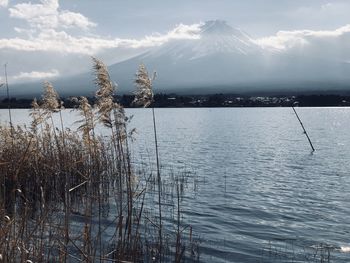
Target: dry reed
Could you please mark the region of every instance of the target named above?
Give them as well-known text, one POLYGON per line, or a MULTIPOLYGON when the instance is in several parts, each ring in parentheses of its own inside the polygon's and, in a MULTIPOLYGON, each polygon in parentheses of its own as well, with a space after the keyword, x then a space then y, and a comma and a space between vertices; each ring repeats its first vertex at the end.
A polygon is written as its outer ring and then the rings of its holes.
POLYGON ((158 164, 157 176, 158 180, 159 226, 156 222, 156 215, 152 214, 146 201, 153 198, 147 197, 153 181, 144 174, 144 184, 140 182, 132 165, 129 145, 133 130, 128 131, 128 119, 122 107, 114 101, 115 86, 110 79, 107 68, 100 60, 93 58, 97 100, 96 107, 92 106, 85 97, 75 98, 78 105, 77 111, 80 117, 77 130, 73 130, 64 127, 62 113, 63 106, 53 86, 48 82, 44 84, 44 93, 41 101, 34 100, 30 114, 32 120, 30 126, 0 126, 0 261, 5 262, 144 262, 165 259, 180 262, 184 257, 181 243, 179 190, 177 192, 177 231, 171 237, 167 237, 167 242, 162 241, 160 172, 158 164), (99 122, 109 130, 109 136, 100 136, 95 132, 99 122))

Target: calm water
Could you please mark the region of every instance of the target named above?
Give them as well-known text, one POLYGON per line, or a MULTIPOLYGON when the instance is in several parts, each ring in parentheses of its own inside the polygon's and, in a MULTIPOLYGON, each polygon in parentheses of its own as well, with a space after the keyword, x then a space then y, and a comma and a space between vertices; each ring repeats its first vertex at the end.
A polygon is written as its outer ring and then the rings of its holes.
MULTIPOLYGON (((157 124, 161 164, 164 171, 190 171, 190 176, 182 205, 184 216, 184 223, 192 225, 194 233, 200 238, 200 257, 202 262, 321 262, 322 251, 316 249, 321 243, 336 247, 331 253, 330 262, 350 262, 350 254, 341 252, 338 248, 350 245, 350 108, 296 108, 316 148, 315 154, 310 154, 310 147, 291 108, 241 108, 156 109, 157 124)), ((134 115, 130 125, 137 128, 136 140, 133 145, 135 162, 152 162, 154 149, 151 113, 150 109, 127 110, 127 114, 134 115)), ((14 122, 27 122, 26 111, 18 110, 13 113, 14 122)), ((64 115, 67 125, 71 125, 76 115, 67 110, 64 115)), ((7 120, 6 111, 0 110, 0 123, 7 120)))

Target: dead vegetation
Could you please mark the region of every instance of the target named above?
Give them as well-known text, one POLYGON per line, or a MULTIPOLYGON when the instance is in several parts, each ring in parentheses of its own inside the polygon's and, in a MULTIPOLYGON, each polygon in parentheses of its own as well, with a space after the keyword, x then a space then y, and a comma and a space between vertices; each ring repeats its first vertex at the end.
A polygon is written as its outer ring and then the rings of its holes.
POLYGON ((183 182, 177 177, 171 183, 173 205, 170 217, 175 218, 172 228, 162 232, 162 200, 170 195, 162 195, 159 166, 156 174, 149 172, 137 175, 131 161, 130 142, 134 131, 128 129, 129 118, 125 114, 124 109, 114 100, 115 86, 111 80, 105 65, 97 59, 93 58, 97 102, 95 106, 91 105, 85 97, 76 98, 80 119, 76 131, 64 126, 62 116, 63 104, 50 82, 45 83, 43 96, 40 101, 34 100, 32 104, 30 126, 0 126, 0 262, 144 262, 198 260, 197 246, 192 237, 192 228, 182 225, 180 203, 183 182), (102 135, 96 133, 96 125, 104 125, 106 132, 102 135), (153 199, 152 190, 158 183, 158 190, 153 199), (158 213, 149 208, 156 205, 159 209, 158 213))

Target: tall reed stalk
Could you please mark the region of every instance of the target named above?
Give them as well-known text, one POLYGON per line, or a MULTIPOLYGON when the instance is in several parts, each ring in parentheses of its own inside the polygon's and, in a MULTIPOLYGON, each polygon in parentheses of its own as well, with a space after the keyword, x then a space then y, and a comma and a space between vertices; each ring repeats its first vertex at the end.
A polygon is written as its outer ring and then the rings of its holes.
POLYGON ((159 223, 159 257, 160 263, 162 260, 162 250, 163 246, 162 235, 162 218, 161 195, 161 179, 159 159, 158 144, 156 124, 156 120, 153 101, 154 103, 153 82, 156 77, 156 72, 154 72, 152 78, 149 74, 144 64, 140 64, 135 77, 135 85, 137 89, 135 93, 135 98, 133 102, 136 105, 142 106, 146 108, 146 107, 151 106, 152 108, 152 116, 154 136, 155 147, 156 159, 157 175, 158 195, 158 201, 159 223))
POLYGON ((110 129, 112 138, 113 156, 115 156, 117 179, 119 194, 118 199, 119 205, 118 224, 117 222, 118 230, 117 253, 119 258, 123 258, 124 251, 130 247, 132 242, 131 238, 133 227, 133 200, 134 192, 132 182, 133 175, 131 167, 128 138, 129 136, 126 123, 128 119, 125 115, 123 107, 114 100, 116 86, 111 80, 107 68, 102 61, 95 58, 93 58, 95 77, 95 82, 98 89, 96 93, 97 104, 98 119, 105 127, 110 129), (124 199, 126 199, 126 213, 124 213, 124 199), (124 223, 128 227, 123 230, 124 223), (124 196, 124 190, 126 187, 126 196, 124 196))

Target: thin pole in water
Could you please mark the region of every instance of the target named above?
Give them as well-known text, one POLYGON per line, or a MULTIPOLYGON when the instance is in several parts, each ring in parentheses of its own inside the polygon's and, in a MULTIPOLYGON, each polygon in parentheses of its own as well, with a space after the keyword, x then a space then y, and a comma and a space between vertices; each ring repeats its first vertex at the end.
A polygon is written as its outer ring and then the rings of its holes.
POLYGON ((307 138, 312 150, 313 153, 315 150, 311 141, 305 128, 304 127, 304 126, 295 109, 293 105, 292 108, 302 128, 307 138))

